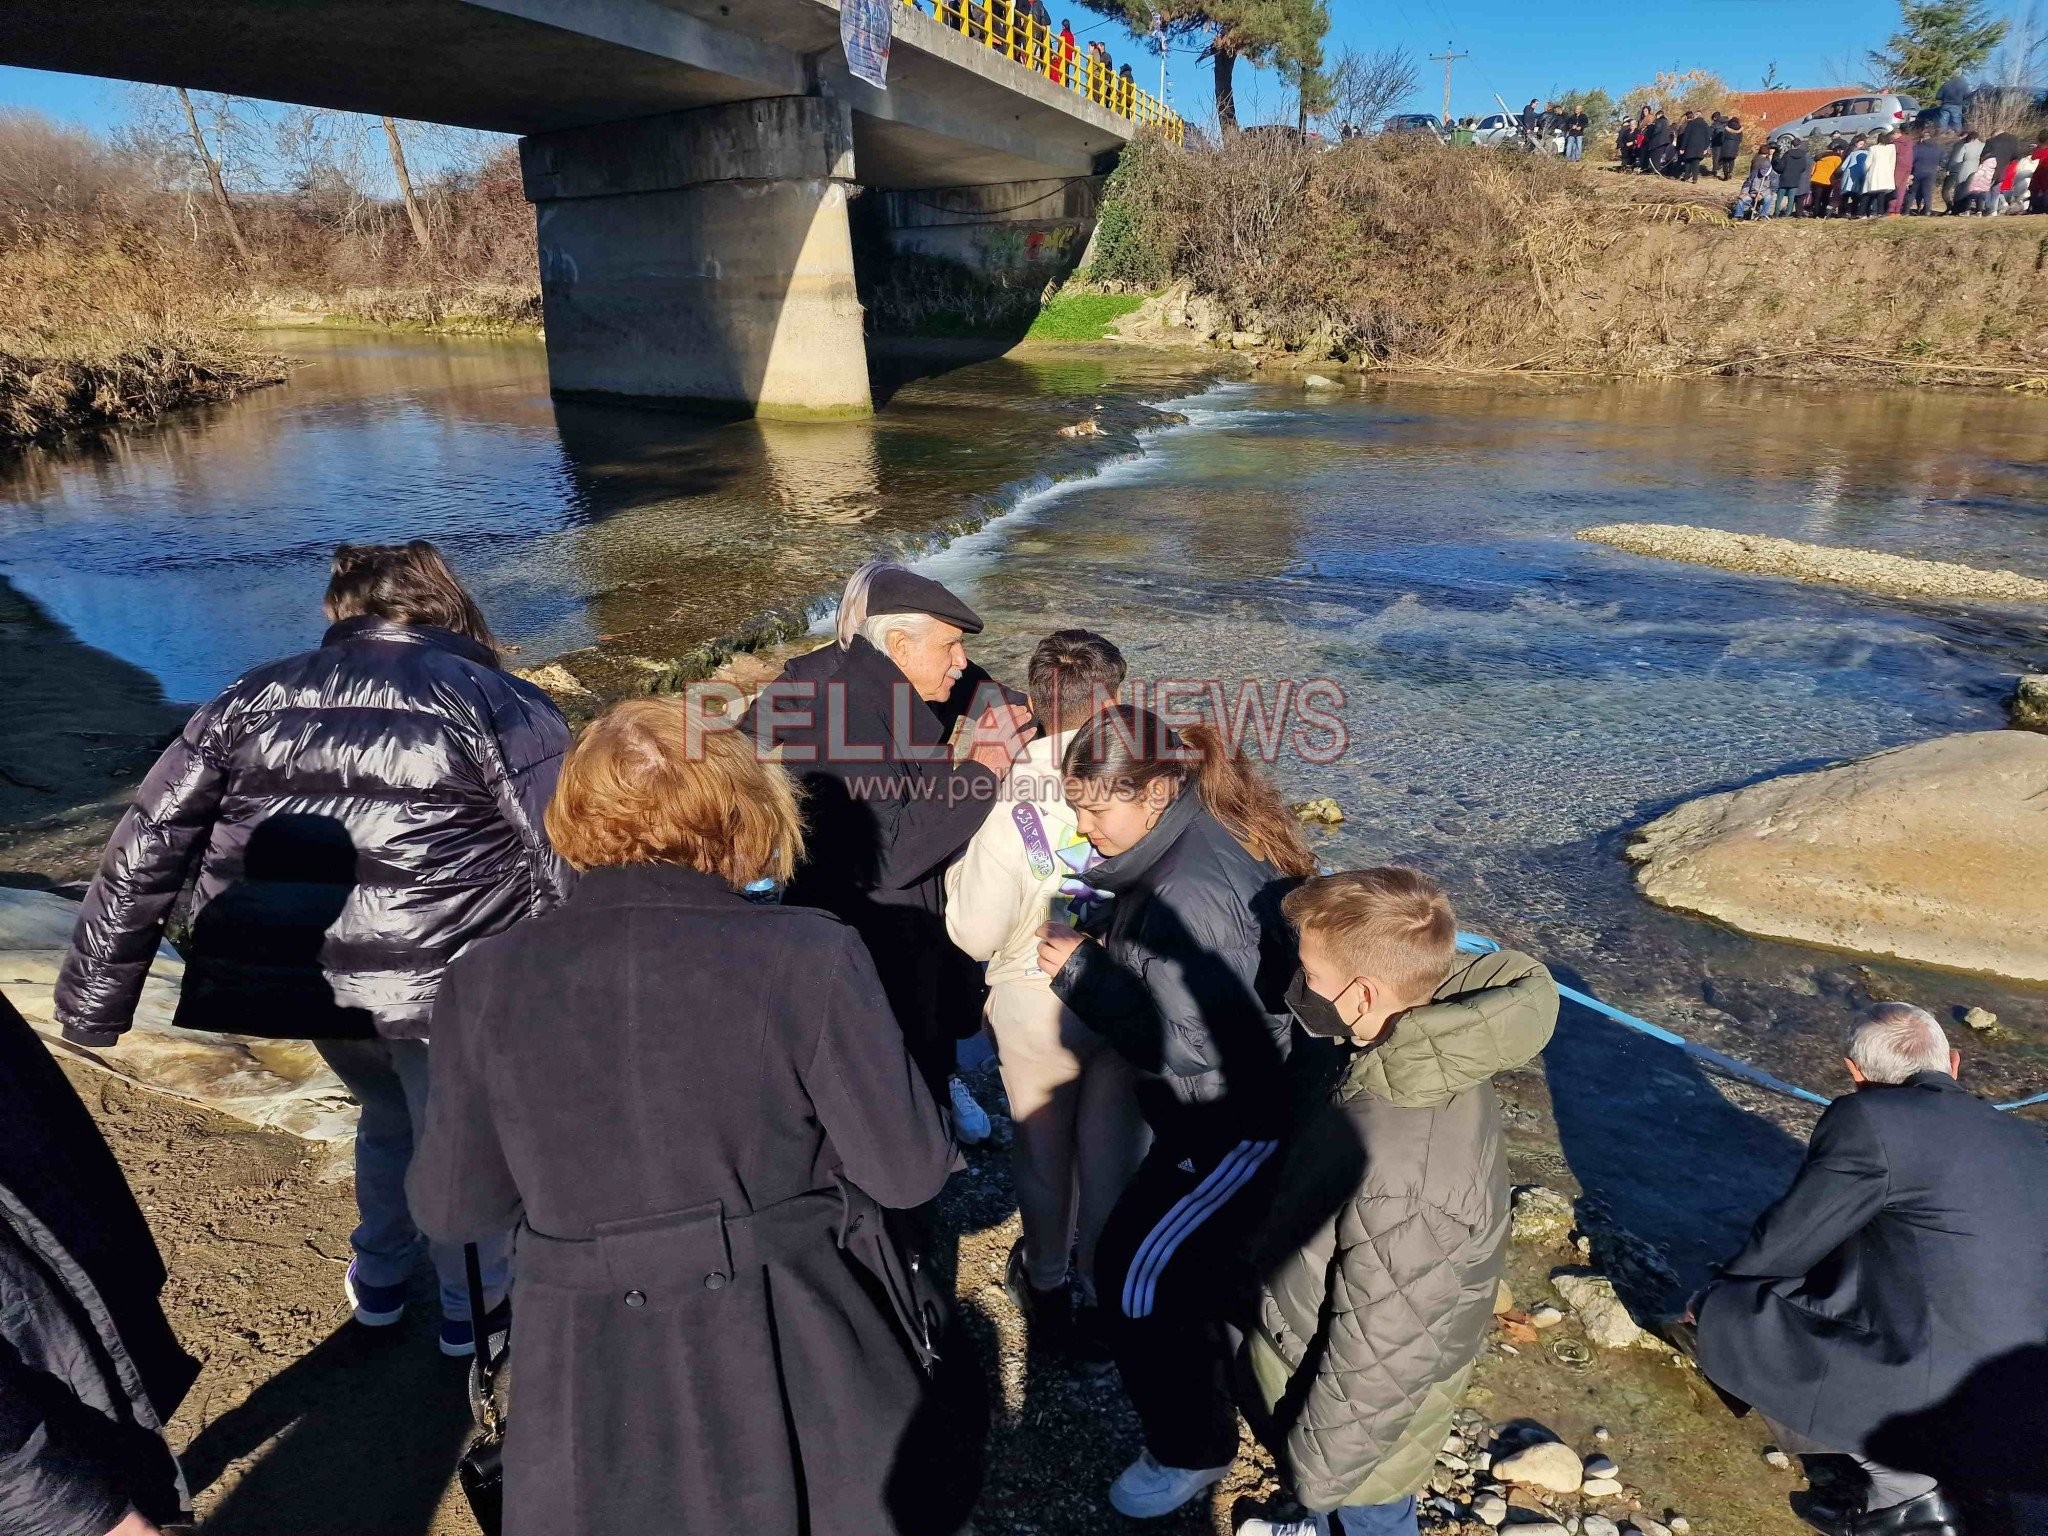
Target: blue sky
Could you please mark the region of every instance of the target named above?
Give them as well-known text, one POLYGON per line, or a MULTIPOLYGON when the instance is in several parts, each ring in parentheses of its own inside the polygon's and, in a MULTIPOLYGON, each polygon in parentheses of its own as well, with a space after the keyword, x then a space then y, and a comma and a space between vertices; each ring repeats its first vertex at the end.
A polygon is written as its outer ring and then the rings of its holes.
MULTIPOLYGON (((1705 67, 1740 89, 1755 89, 1773 62, 1783 83, 1796 87, 1846 84, 1869 48, 1881 45, 1897 23, 1896 0, 1834 0, 1802 5, 1770 0, 1667 0, 1649 5, 1611 0, 1557 4, 1522 0, 1332 0, 1331 53, 1348 44, 1368 50, 1403 46, 1420 61, 1422 82, 1410 107, 1429 111, 1441 106, 1441 66, 1424 60, 1450 43, 1471 55, 1454 66, 1453 110, 1459 114, 1492 111, 1494 91, 1518 108, 1526 99, 1576 87, 1604 86, 1616 95, 1663 69, 1705 67)), ((124 113, 119 86, 103 80, 0 67, 0 106, 31 107, 58 118, 106 129, 124 113)), ((1181 111, 1201 119, 1211 111, 1210 68, 1190 55, 1176 54, 1169 62, 1171 97, 1181 111)), ((1241 117, 1292 117, 1285 91, 1271 75, 1239 70, 1241 117)), ((1121 61, 1129 45, 1115 24, 1102 21, 1071 1, 1051 4, 1055 19, 1070 14, 1082 36, 1101 36, 1121 61)), ((1134 60, 1141 85, 1157 87, 1157 61, 1134 60)))

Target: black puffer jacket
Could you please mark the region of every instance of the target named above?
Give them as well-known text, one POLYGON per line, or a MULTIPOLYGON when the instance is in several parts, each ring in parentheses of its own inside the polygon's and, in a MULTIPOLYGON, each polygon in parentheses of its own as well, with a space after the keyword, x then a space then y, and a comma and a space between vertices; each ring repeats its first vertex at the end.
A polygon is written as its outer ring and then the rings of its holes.
POLYGON ((1100 942, 1083 944, 1052 980, 1052 988, 1074 1013, 1149 1077, 1136 1090, 1147 1120, 1159 1136, 1226 1142, 1283 1132, 1288 1118, 1285 1063, 1293 1026, 1283 996, 1297 963, 1280 900, 1292 883, 1243 848, 1188 789, 1179 796, 1140 843, 1088 870, 1089 884, 1112 895, 1108 915, 1081 924, 1100 942))
POLYGON ((468 944, 555 904, 568 889, 569 870, 547 845, 541 822, 570 733, 542 691, 497 669, 482 646, 448 631, 363 617, 332 625, 319 649, 255 669, 198 712, 153 768, 111 840, 87 898, 56 991, 56 1013, 68 1039, 83 1045, 111 1045, 127 1028, 168 913, 197 866, 186 977, 176 1021, 184 1027, 281 1038, 424 1037, 443 968, 468 944))

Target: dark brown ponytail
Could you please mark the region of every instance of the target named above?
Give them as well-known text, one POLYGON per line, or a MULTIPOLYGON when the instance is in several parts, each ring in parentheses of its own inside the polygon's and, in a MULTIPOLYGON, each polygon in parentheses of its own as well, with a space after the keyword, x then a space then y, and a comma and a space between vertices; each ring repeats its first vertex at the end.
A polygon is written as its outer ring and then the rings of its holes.
POLYGON ((1171 780, 1179 794, 1192 782, 1205 808, 1248 852, 1289 876, 1306 877, 1316 873, 1316 863, 1302 838, 1298 823, 1268 779, 1240 753, 1233 750, 1213 724, 1196 724, 1174 731, 1148 710, 1132 705, 1114 705, 1099 712, 1083 725, 1067 748, 1062 767, 1064 777, 1086 784, 1103 784, 1134 795, 1161 779, 1171 780))

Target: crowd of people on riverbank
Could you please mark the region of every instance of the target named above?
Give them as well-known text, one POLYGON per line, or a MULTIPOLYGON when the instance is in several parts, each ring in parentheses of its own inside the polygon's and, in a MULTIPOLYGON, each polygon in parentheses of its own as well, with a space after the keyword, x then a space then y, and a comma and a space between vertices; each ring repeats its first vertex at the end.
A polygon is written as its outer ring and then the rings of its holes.
MULTIPOLYGON (((619 702, 574 735, 544 692, 507 672, 479 608, 430 544, 337 550, 319 647, 251 671, 197 712, 138 789, 86 898, 57 989, 57 1022, 81 1050, 119 1042, 173 911, 183 910, 181 1026, 313 1041, 362 1105, 348 1301, 356 1327, 397 1325, 422 1255, 436 1270, 443 1352, 516 1357, 503 1450, 502 1528, 515 1536, 734 1531, 854 1536, 959 1531, 977 1493, 987 1384, 942 1285, 933 1205, 980 1113, 952 1080, 959 1040, 987 1030, 1008 1102, 1021 1231, 1004 1276, 1040 1368, 1116 1373, 1142 1428, 1143 1450, 1106 1491, 1126 1518, 1161 1518, 1213 1489, 1237 1457, 1241 1414, 1277 1458, 1287 1501, 1239 1527, 1242 1536, 1413 1536, 1423 1493, 1491 1327, 1511 1213, 1496 1073, 1531 1063, 1552 1036, 1560 997, 1545 967, 1513 951, 1465 952, 1446 893, 1409 867, 1322 871, 1276 788, 1216 721, 1155 712, 1111 638, 1075 628, 1044 635, 1013 689, 968 660, 983 621, 955 592, 896 564, 868 565, 847 584, 833 638, 746 702, 733 690, 619 702)), ((1963 1536, 1947 1477, 2044 1483, 2040 1373, 2048 1361, 2048 1139, 1964 1090, 1941 1027, 1921 1009, 1888 1003, 1855 1022, 1845 1053, 1856 1091, 1826 1111, 1793 1187, 1673 1326, 1715 1384, 1771 1417, 1785 1446, 1854 1457, 1866 1492, 1804 1515, 1829 1536, 1963 1536)), ((162 1431, 194 1371, 163 1323, 156 1247, 83 1111, 19 1016, 0 1015, 0 1527, 13 1536, 150 1536, 190 1502, 162 1431)))
MULTIPOLYGON (((2048 214, 2048 175, 2036 174, 2048 156, 2048 137, 2002 130, 1986 138, 1969 129, 1948 133, 1932 118, 1916 126, 1866 135, 1773 139, 1757 147, 1748 161, 1733 208, 1736 218, 1753 221, 1775 217, 1856 218, 1942 214, 1965 215, 2048 214)), ((1729 181, 1743 152, 1744 127, 1739 117, 1685 111, 1676 122, 1646 106, 1617 130, 1617 147, 1624 169, 1696 182, 1708 170, 1722 181, 1729 181)))

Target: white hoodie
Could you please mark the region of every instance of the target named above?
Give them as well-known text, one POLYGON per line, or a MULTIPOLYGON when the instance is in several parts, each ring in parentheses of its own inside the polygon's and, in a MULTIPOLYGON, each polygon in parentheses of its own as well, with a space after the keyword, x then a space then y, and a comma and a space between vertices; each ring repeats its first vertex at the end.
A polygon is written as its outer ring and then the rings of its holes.
POLYGON ((1038 928, 1049 920, 1069 920, 1068 894, 1081 888, 1080 874, 1099 859, 1077 829, 1073 814, 1065 801, 1059 765, 1073 732, 1034 739, 1011 767, 994 807, 963 853, 945 874, 947 929, 953 943, 972 959, 987 962, 987 982, 992 986, 1029 985, 1050 994, 1050 980, 1037 969, 1038 928))

